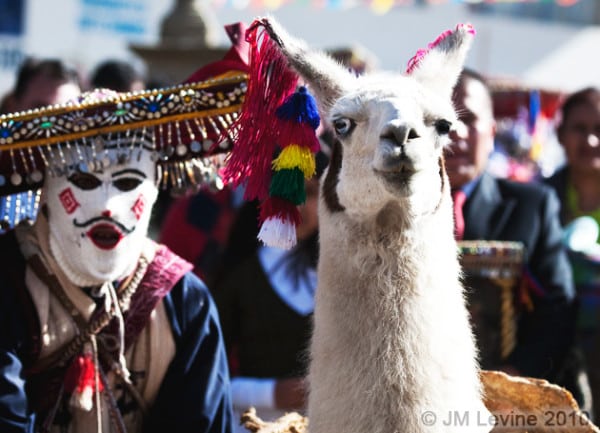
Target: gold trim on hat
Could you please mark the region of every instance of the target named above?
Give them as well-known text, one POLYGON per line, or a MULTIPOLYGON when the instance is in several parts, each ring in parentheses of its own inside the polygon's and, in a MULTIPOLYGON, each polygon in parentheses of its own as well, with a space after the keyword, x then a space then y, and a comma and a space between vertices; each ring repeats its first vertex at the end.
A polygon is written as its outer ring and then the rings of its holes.
POLYGON ((144 147, 152 151, 160 174, 160 186, 184 189, 196 185, 222 185, 217 173, 223 164, 224 154, 230 150, 236 120, 247 90, 247 75, 239 71, 230 71, 211 79, 164 88, 125 93, 117 93, 100 89, 82 94, 83 100, 0 116, 0 196, 38 188, 43 180, 43 168, 47 168, 50 175, 65 175, 75 170, 88 171, 99 171, 113 164, 128 162, 134 155, 134 149, 144 147), (114 161, 101 154, 105 144, 116 140, 117 155, 114 161))
POLYGON ((182 84, 172 87, 119 94, 111 99, 86 101, 81 104, 69 103, 0 116, 0 152, 70 141, 92 136, 112 133, 199 118, 209 118, 239 112, 246 90, 246 76, 237 72, 224 74, 216 78, 196 83, 182 84))

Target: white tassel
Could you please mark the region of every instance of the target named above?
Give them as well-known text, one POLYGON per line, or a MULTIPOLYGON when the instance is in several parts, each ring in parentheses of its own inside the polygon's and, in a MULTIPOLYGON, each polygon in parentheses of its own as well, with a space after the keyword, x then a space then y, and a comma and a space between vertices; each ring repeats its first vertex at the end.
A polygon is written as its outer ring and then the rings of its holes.
POLYGON ((91 386, 85 386, 81 392, 73 392, 70 399, 69 403, 71 407, 77 408, 88 412, 91 411, 94 406, 94 402, 93 398, 94 394, 94 388, 91 386))
POLYGON ((262 225, 257 238, 262 241, 265 245, 285 249, 289 249, 296 245, 297 241, 296 234, 296 227, 290 220, 284 220, 274 217, 272 217, 265 220, 262 225))

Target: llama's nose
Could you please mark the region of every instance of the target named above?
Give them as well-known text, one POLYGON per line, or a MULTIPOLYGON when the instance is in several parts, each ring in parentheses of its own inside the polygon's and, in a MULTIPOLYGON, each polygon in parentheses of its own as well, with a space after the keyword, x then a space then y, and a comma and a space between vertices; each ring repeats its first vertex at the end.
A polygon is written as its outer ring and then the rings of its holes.
POLYGON ((388 140, 392 142, 400 156, 404 155, 405 152, 404 147, 410 140, 420 138, 415 128, 411 125, 407 123, 403 123, 401 124, 391 124, 385 127, 380 136, 381 140, 388 140))

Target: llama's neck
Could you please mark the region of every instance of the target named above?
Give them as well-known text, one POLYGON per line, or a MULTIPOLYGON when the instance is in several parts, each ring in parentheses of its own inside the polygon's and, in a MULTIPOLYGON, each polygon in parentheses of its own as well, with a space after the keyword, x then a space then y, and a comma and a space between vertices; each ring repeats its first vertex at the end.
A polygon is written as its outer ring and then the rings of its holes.
MULTIPOLYGON (((336 262, 342 256, 346 265, 335 269, 339 272, 351 277, 353 281, 363 281, 372 287, 376 280, 378 285, 385 285, 387 293, 400 291, 398 295, 404 297, 425 291, 425 287, 429 286, 433 290, 439 289, 436 276, 457 280, 459 271, 456 255, 456 246, 452 233, 452 220, 449 203, 444 203, 434 210, 417 215, 407 213, 398 202, 391 202, 370 219, 358 221, 347 218, 342 214, 321 215, 321 245, 320 260, 336 262)), ((330 275, 331 271, 323 266, 321 270, 330 275)))
POLYGON ((348 425, 337 430, 364 432, 423 431, 418 414, 426 410, 444 411, 451 401, 469 402, 470 407, 480 403, 475 352, 460 284, 455 242, 452 236, 449 204, 428 215, 408 217, 394 204, 369 222, 355 223, 341 213, 321 215, 321 246, 314 332, 311 350, 312 360, 310 373, 311 393, 309 412, 312 433, 332 431, 327 421, 332 413, 351 413, 348 425), (328 404, 329 399, 335 401, 335 405, 328 404))

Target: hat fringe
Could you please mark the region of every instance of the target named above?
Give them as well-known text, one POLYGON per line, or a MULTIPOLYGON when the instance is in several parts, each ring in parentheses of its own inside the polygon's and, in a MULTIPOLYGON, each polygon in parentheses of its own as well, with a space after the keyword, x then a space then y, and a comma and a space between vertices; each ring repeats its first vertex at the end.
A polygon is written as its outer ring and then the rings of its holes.
POLYGON ((246 75, 235 70, 202 82, 183 84, 167 88, 125 93, 96 91, 86 93, 81 101, 0 116, 0 196, 41 187, 45 167, 51 175, 63 175, 76 171, 99 171, 112 165, 127 162, 136 157, 136 150, 143 148, 153 151, 160 166, 162 187, 185 187, 207 180, 206 168, 215 163, 209 178, 215 180, 217 171, 223 166, 222 158, 212 158, 217 154, 228 152, 232 144, 231 130, 237 118, 246 90, 246 75), (106 149, 114 149, 109 160, 106 149))

